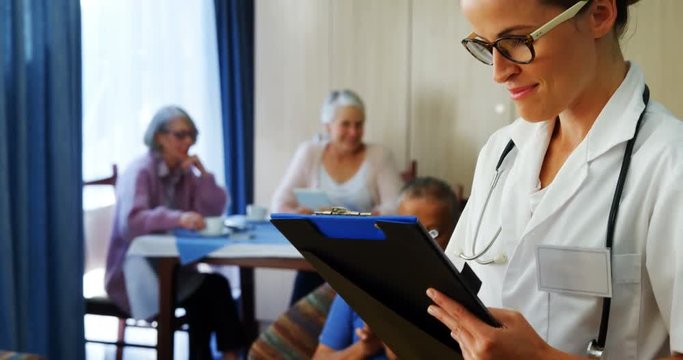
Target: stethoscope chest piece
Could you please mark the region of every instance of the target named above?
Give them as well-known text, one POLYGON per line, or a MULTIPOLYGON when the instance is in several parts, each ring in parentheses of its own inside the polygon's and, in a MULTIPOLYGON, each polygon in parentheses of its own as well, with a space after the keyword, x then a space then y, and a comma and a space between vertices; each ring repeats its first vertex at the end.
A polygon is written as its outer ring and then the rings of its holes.
POLYGON ((589 341, 586 352, 587 356, 592 359, 601 359, 603 356, 604 351, 604 347, 602 347, 597 344, 597 340, 594 339, 589 341))

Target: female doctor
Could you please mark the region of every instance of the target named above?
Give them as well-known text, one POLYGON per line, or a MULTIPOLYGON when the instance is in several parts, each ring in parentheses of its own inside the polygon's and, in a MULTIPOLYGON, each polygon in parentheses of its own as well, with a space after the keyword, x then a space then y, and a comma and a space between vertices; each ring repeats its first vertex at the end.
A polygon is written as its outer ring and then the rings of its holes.
POLYGON ((466 260, 483 282, 479 297, 502 326, 491 328, 437 289, 426 290, 433 303, 427 311, 447 326, 466 359, 495 358, 544 358, 601 357, 619 359, 683 358, 683 185, 683 124, 660 104, 650 99, 644 76, 636 64, 624 61, 618 40, 627 22, 628 7, 633 0, 461 0, 461 6, 474 31, 462 43, 475 58, 493 67, 493 79, 507 88, 521 118, 492 135, 480 154, 475 172, 472 195, 445 252, 458 267, 466 260))

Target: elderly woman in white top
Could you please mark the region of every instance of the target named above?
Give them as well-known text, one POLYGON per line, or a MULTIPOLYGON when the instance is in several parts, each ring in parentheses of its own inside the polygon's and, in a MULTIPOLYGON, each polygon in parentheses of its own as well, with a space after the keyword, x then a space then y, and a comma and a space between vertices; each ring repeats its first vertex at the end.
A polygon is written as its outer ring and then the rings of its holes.
MULTIPOLYGON (((297 203, 293 189, 298 188, 318 188, 324 190, 335 206, 341 206, 350 210, 379 213, 395 213, 396 200, 402 186, 402 182, 390 151, 381 145, 363 143, 365 117, 364 104, 358 95, 350 90, 334 90, 327 96, 322 108, 321 119, 329 138, 320 142, 311 141, 301 144, 297 150, 284 178, 275 193, 271 206, 271 212, 283 212, 312 213, 312 209, 304 207, 297 203)), ((317 274, 300 272, 297 276, 297 280, 292 298, 293 302, 317 287, 322 281, 317 274), (317 279, 303 280, 309 276, 317 279), (303 281, 309 286, 300 285, 303 281)))

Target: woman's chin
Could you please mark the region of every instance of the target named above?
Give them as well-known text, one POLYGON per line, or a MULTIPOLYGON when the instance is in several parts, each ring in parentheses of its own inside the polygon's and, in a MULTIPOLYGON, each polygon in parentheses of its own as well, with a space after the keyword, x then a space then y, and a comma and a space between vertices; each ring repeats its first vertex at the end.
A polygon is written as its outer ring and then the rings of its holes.
POLYGON ((347 153, 354 153, 362 149, 363 144, 361 143, 338 143, 336 147, 340 152, 347 153))
POLYGON ((548 120, 555 117, 544 111, 538 111, 540 110, 538 106, 534 106, 531 104, 522 104, 516 103, 516 110, 519 116, 529 122, 540 122, 548 120))
POLYGON ((362 143, 355 143, 348 146, 347 147, 348 151, 352 152, 353 153, 360 151, 362 149, 363 145, 362 143))

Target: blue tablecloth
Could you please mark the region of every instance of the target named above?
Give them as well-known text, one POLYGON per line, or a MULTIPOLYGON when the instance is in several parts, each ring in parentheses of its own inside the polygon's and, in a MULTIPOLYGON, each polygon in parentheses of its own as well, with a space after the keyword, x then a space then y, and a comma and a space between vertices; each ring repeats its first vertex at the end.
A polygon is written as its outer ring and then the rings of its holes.
POLYGON ((234 232, 228 235, 214 236, 206 236, 194 231, 182 229, 176 229, 173 233, 176 238, 176 246, 179 254, 180 262, 183 265, 196 261, 225 246, 247 242, 254 244, 269 244, 288 243, 285 237, 269 222, 261 222, 249 223, 247 227, 244 231, 234 232))

